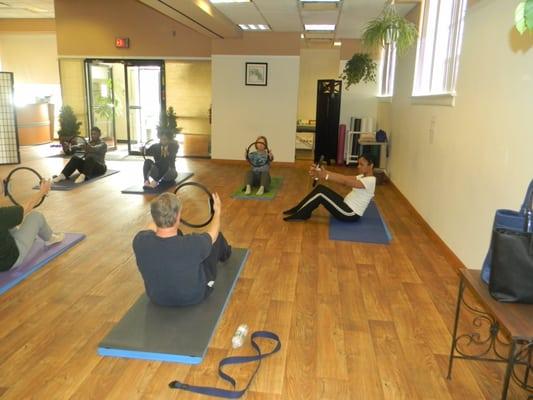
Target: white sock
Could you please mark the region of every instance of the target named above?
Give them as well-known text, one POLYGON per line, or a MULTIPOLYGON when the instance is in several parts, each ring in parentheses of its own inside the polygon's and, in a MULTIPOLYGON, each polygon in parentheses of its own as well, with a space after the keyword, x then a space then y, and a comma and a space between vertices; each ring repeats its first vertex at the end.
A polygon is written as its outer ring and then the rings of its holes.
POLYGON ((60 174, 51 180, 55 183, 62 181, 66 179, 65 175, 62 173, 60 173, 60 174))
POLYGON ((256 193, 256 195, 263 195, 264 193, 264 187, 262 186, 260 186, 256 193))
POLYGON ((246 193, 246 195, 250 195, 251 193, 251 187, 250 185, 246 185, 245 195, 246 193))
POLYGON ((75 183, 83 183, 85 181, 86 177, 83 173, 81 174, 76 178, 75 183))

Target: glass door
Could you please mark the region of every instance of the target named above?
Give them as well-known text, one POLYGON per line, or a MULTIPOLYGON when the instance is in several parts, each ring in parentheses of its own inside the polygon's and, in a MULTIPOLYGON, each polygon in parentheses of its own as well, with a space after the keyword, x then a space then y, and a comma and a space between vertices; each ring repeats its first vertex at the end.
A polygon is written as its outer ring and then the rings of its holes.
POLYGON ((126 64, 127 104, 128 138, 128 150, 130 154, 140 154, 139 148, 147 141, 151 139, 157 139, 157 127, 159 123, 160 111, 165 108, 164 99, 164 76, 163 63, 158 61, 128 61, 126 64))

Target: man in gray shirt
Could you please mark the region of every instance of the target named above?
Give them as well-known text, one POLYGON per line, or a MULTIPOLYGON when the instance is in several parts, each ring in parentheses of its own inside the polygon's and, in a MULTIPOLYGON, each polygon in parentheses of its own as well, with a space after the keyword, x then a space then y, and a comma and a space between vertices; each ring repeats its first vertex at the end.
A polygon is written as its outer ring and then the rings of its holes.
POLYGON ((81 183, 88 179, 97 176, 102 175, 106 172, 107 168, 105 164, 105 156, 107 149, 106 143, 100 139, 101 133, 100 129, 94 126, 91 130, 91 141, 84 147, 85 155, 84 159, 73 155, 60 174, 53 179, 54 184, 69 178, 72 173, 77 170, 81 173, 76 179, 74 183, 81 183))
POLYGON ((163 193, 151 203, 151 214, 154 221, 147 230, 139 231, 132 242, 138 268, 143 278, 147 295, 156 304, 164 306, 184 306, 199 303, 205 299, 211 292, 216 284, 217 266, 219 261, 225 262, 231 255, 231 248, 220 231, 221 202, 217 193, 213 194, 214 206, 214 217, 206 233, 183 235, 179 230, 181 205, 176 195, 172 193, 163 193))

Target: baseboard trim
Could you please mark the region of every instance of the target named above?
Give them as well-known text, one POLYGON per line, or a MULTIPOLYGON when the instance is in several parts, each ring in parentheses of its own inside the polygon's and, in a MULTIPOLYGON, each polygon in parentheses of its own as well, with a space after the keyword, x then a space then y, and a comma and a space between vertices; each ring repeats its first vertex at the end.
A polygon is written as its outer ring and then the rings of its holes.
POLYGON ((466 268, 463 262, 457 256, 431 227, 422 216, 403 194, 397 187, 392 180, 389 180, 388 184, 390 184, 393 190, 404 200, 408 207, 419 220, 425 232, 436 244, 438 248, 442 251, 446 258, 449 263, 457 270, 466 268))

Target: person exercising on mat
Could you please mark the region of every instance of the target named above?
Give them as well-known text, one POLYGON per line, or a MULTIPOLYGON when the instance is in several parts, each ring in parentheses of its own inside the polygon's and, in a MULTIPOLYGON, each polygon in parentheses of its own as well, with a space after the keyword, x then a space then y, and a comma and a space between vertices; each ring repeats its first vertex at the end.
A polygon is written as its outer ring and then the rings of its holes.
POLYGON ((270 187, 271 179, 269 171, 270 171, 270 162, 273 161, 274 156, 270 150, 267 151, 268 147, 267 137, 263 136, 258 136, 255 143, 255 147, 256 151, 251 152, 247 155, 252 165, 250 170, 245 174, 245 194, 250 196, 253 185, 259 187, 256 193, 256 195, 260 196, 269 191, 270 187))
MULTIPOLYGON (((34 242, 37 237, 41 238, 47 246, 60 242, 64 239, 64 233, 54 233, 41 213, 33 210, 34 206, 38 204, 43 196, 46 196, 50 190, 50 180, 45 180, 41 182, 39 192, 34 195, 24 206, 14 206, 0 207, 0 271, 6 271, 10 269, 14 269, 20 266, 29 252, 34 242)), ((1 191, 3 192, 3 185, 0 185, 2 187, 1 191)))
POLYGON ((181 205, 176 195, 172 193, 164 193, 151 202, 151 214, 153 221, 146 230, 140 231, 133 240, 133 246, 137 265, 144 281, 146 292, 153 303, 163 306, 184 306, 200 303, 212 292, 217 274, 217 263, 226 261, 231 256, 231 247, 227 242, 220 230, 221 201, 218 195, 213 193, 214 207, 214 214, 213 219, 207 231, 201 234, 191 234, 183 235, 179 229, 181 205))
POLYGON ((144 182, 143 186, 147 188, 155 188, 161 183, 171 183, 175 181, 178 175, 175 165, 176 156, 179 148, 178 144, 174 139, 174 135, 169 132, 163 132, 157 136, 159 136, 159 143, 153 145, 148 148, 143 150, 146 156, 151 156, 154 158, 155 162, 149 159, 145 159, 143 167, 144 182))
POLYGON ((374 195, 376 183, 376 179, 373 174, 374 162, 370 155, 365 154, 358 157, 358 169, 361 174, 354 177, 332 172, 325 169, 317 169, 316 166, 312 166, 309 171, 309 175, 316 179, 321 179, 342 184, 353 189, 344 197, 324 185, 318 185, 294 207, 283 212, 289 215, 283 219, 286 221, 303 221, 309 219, 316 208, 321 205, 325 207, 336 219, 347 222, 357 221, 364 213, 367 207, 374 195))
POLYGON ((77 169, 81 174, 73 181, 77 184, 81 183, 88 179, 105 174, 107 170, 105 162, 105 155, 107 151, 107 144, 100 139, 101 135, 101 130, 96 126, 91 129, 91 138, 88 144, 83 149, 85 153, 84 159, 73 155, 59 175, 51 180, 55 183, 68 179, 77 169))

